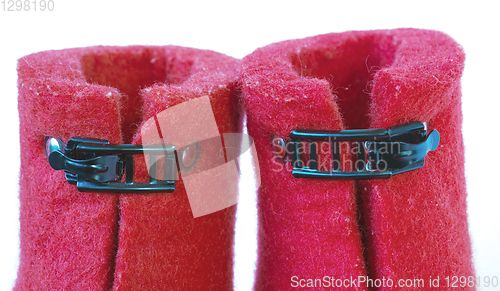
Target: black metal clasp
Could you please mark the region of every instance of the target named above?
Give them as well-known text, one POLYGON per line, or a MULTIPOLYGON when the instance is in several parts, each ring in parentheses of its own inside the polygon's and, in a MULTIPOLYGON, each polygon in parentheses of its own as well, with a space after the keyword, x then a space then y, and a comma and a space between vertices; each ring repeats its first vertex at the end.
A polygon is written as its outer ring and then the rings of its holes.
POLYGON ((46 153, 50 166, 56 170, 65 170, 67 182, 77 185, 78 190, 86 192, 173 192, 175 188, 175 181, 177 177, 176 150, 173 145, 165 144, 149 146, 126 144, 113 145, 105 140, 77 137, 73 137, 65 144, 56 138, 49 138, 46 142, 46 153), (137 154, 150 156, 150 167, 149 171, 150 179, 149 183, 134 183, 134 157, 137 154), (165 156, 165 180, 159 180, 156 175, 158 165, 157 156, 165 156), (125 174, 125 181, 121 182, 125 174))
POLYGON ((393 175, 421 168, 424 166, 426 153, 434 150, 439 146, 439 131, 433 130, 428 136, 425 124, 419 121, 384 129, 373 129, 330 131, 297 130, 290 133, 290 151, 293 168, 293 176, 297 178, 342 179, 366 179, 389 178, 393 175), (343 171, 340 162, 340 142, 353 142, 357 148, 356 152, 355 171, 343 171), (331 143, 333 158, 333 171, 318 171, 317 154, 317 142, 327 142, 331 143), (308 144, 308 164, 304 163, 303 155, 305 151, 303 149, 304 144, 308 144))

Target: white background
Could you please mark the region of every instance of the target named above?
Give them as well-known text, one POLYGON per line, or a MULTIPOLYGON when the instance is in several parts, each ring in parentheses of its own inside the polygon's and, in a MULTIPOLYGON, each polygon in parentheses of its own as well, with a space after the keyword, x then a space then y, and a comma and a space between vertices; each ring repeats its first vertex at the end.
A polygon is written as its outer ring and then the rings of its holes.
MULTIPOLYGON (((10 290, 15 280, 19 251, 18 192, 19 146, 16 77, 16 60, 24 55, 44 50, 97 45, 129 45, 133 44, 156 45, 172 44, 214 50, 240 59, 257 48, 274 42, 331 32, 406 27, 433 29, 448 33, 464 47, 467 57, 462 83, 466 164, 470 229, 473 242, 474 260, 478 276, 500 276, 500 193, 498 189, 499 163, 496 147, 499 143, 498 115, 500 74, 499 47, 499 8, 495 1, 444 1, 304 1, 271 2, 267 1, 238 2, 234 1, 88 1, 53 0, 56 8, 51 12, 4 12, 0 2, 0 74, 1 162, 0 166, 2 189, 0 207, 0 290, 10 290)), ((252 286, 256 244, 255 207, 255 189, 246 184, 240 196, 236 243, 235 290, 250 290, 252 286)))

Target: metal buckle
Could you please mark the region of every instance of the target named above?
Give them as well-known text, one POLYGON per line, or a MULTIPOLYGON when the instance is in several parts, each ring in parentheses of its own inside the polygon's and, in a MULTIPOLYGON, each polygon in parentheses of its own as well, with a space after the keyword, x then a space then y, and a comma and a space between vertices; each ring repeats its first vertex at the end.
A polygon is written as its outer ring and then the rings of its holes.
POLYGON ((421 168, 424 166, 426 153, 434 150, 439 146, 439 131, 433 130, 428 136, 426 127, 423 123, 417 121, 389 128, 388 130, 382 129, 372 129, 329 131, 295 130, 290 133, 290 151, 294 177, 299 178, 342 179, 372 179, 389 178, 393 175, 421 168), (341 171, 339 142, 354 142, 357 147, 356 171, 341 171), (328 142, 332 143, 333 165, 333 171, 319 171, 317 161, 317 142, 328 142), (309 162, 307 167, 302 158, 303 151, 302 147, 304 142, 309 143, 309 162))
POLYGON ((176 150, 173 145, 165 144, 149 146, 126 144, 113 145, 105 140, 80 137, 72 137, 66 145, 61 141, 55 138, 49 138, 46 142, 46 153, 50 166, 56 170, 65 170, 67 181, 71 184, 76 184, 79 191, 86 192, 173 192, 175 188, 175 181, 177 177, 176 150), (149 183, 134 183, 134 157, 137 154, 150 156, 149 183), (157 156, 165 156, 165 180, 157 180, 157 156), (125 173, 125 183, 121 181, 125 173))

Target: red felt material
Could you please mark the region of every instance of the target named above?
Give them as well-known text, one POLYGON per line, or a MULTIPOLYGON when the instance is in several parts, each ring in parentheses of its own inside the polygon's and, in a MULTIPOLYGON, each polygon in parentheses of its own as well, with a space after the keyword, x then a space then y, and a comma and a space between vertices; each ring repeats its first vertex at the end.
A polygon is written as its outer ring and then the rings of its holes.
MULTIPOLYGON (((232 288, 232 249, 235 206, 195 219, 191 213, 182 181, 177 182, 177 188, 173 194, 128 195, 108 193, 81 193, 64 179, 64 172, 51 169, 45 157, 44 142, 46 136, 60 138, 66 142, 72 135, 106 139, 113 143, 140 143, 140 124, 170 106, 205 95, 209 96, 220 133, 240 131, 236 77, 238 61, 214 52, 171 46, 161 47, 131 46, 127 47, 95 47, 42 52, 19 59, 18 75, 21 152, 20 198, 21 202, 21 250, 20 265, 15 290, 178 290, 228 290, 232 288)), ((136 158, 136 182, 148 179, 143 160, 136 158)))
MULTIPOLYGON (((377 290, 409 290, 397 286, 399 279, 424 279, 425 284, 416 290, 446 290, 444 276, 474 276, 467 222, 463 145, 461 131, 460 82, 464 61, 464 54, 460 46, 449 37, 439 32, 413 29, 394 30, 336 33, 273 44, 257 50, 242 61, 241 80, 249 134, 254 138, 259 158, 261 185, 258 195, 259 237, 255 290, 293 290, 297 283, 330 289, 327 283, 315 279, 367 276, 372 279, 393 279, 395 286, 371 288, 377 290), (283 164, 275 159, 271 140, 276 136, 288 139, 289 132, 294 129, 338 130, 360 128, 385 128, 416 120, 428 123, 430 129, 437 129, 441 135, 441 144, 437 150, 428 154, 424 168, 395 176, 388 180, 348 181, 297 179, 292 176, 290 162, 283 164), (429 278, 440 278, 440 288, 429 287, 429 278)), ((348 150, 344 150, 340 161, 349 165, 348 150)), ((368 286, 358 283, 361 290, 368 286)), ((349 290, 359 288, 339 288, 349 290)))
MULTIPOLYGON (((121 213, 119 242, 115 278, 115 290, 232 290, 233 243, 235 206, 230 207, 211 214, 194 219, 182 180, 177 182, 177 188, 172 195, 122 195, 120 199, 121 213)), ((231 58, 211 52, 170 47, 166 49, 167 63, 171 63, 179 73, 176 77, 178 85, 157 84, 141 92, 144 105, 143 120, 147 120, 163 110, 187 100, 206 95, 210 97, 211 104, 220 133, 239 132, 241 125, 239 116, 238 89, 235 73, 239 62, 231 58), (189 79, 185 74, 189 73, 189 79)), ((136 163, 136 176, 147 180, 148 175, 144 163, 136 163)), ((138 133, 134 139, 134 143, 141 144, 141 138, 138 133)), ((200 148, 200 156, 205 156, 200 148)))

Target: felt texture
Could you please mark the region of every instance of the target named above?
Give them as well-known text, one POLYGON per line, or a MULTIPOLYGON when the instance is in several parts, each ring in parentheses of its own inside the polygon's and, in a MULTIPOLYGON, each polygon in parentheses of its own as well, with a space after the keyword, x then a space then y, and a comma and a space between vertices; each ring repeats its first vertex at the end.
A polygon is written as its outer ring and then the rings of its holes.
MULTIPOLYGON (((115 144, 133 142, 140 145, 140 124, 169 107, 200 96, 209 96, 219 132, 238 132, 241 128, 236 77, 239 61, 215 52, 172 46, 130 46, 126 47, 94 47, 42 52, 21 58, 18 63, 18 77, 21 153, 20 200, 21 246, 20 265, 14 290, 226 290, 232 289, 232 251, 235 206, 195 219, 191 212, 182 181, 177 181, 177 188, 174 193, 156 193, 144 195, 113 193, 82 193, 67 182, 62 171, 54 171, 49 165, 45 155, 45 137, 55 137, 67 141, 70 137, 79 136, 106 139, 115 144)), ((135 182, 145 182, 149 178, 143 159, 135 158, 135 182)))
MULTIPOLYGON (((176 182, 176 189, 171 195, 122 195, 120 199, 121 213, 119 241, 114 290, 232 290, 233 266, 233 246, 235 205, 205 216, 194 218, 182 180, 176 182)), ((156 84, 141 92, 144 105, 143 120, 147 120, 164 110, 188 100, 202 96, 209 96, 219 133, 241 131, 238 96, 239 92, 236 72, 239 62, 231 58, 208 51, 201 51, 168 47, 166 51, 167 63, 172 63, 178 73, 176 85, 156 84), (188 77, 180 73, 191 73, 188 77)), ((144 160, 136 160, 136 176, 147 181, 148 177, 144 160)), ((212 160, 204 154, 205 149, 200 147, 200 157, 204 157, 191 171, 202 168, 212 160)), ((138 133, 134 138, 134 143, 141 144, 141 137, 138 133)), ((183 128, 188 136, 190 131, 183 128)), ((168 143, 168 136, 163 138, 168 143)))
MULTIPOLYGON (((254 139, 258 154, 262 184, 258 193, 259 237, 255 290, 293 290, 300 278, 305 286, 316 286, 318 290, 331 288, 328 284, 314 279, 367 276, 371 279, 392 279, 395 286, 376 287, 363 283, 338 289, 347 290, 409 290, 397 285, 400 279, 424 279, 426 283, 415 290, 448 290, 444 281, 447 276, 474 276, 466 210, 466 192, 464 174, 464 159, 461 125, 460 79, 465 58, 461 47, 445 34, 433 31, 410 29, 359 31, 329 34, 277 43, 258 49, 243 60, 241 71, 241 83, 249 133, 254 139), (387 180, 354 181, 299 179, 292 177, 290 161, 283 163, 275 158, 272 141, 276 136, 289 140, 290 131, 296 129, 331 130, 370 128, 386 128, 412 121, 427 122, 430 130, 437 129, 441 135, 441 144, 435 152, 430 152, 422 169, 394 176, 387 180), (430 287, 429 280, 440 276, 440 288, 430 287)), ((348 144, 341 152, 342 169, 348 171, 353 159, 348 144)), ((324 170, 333 168, 327 164, 319 167, 324 170)))

